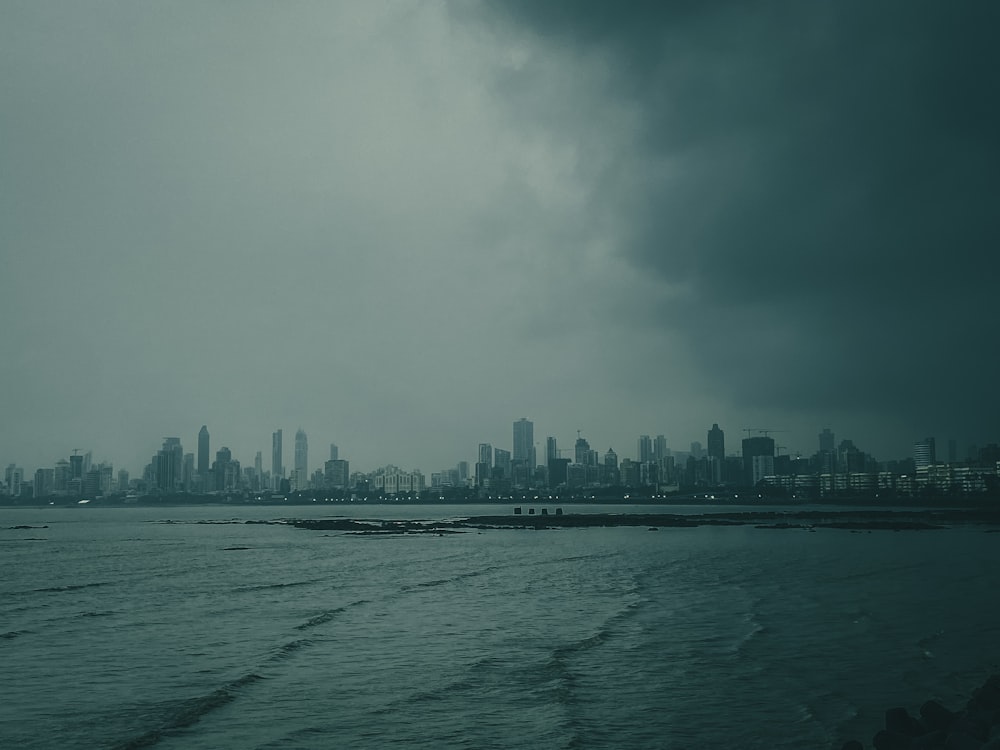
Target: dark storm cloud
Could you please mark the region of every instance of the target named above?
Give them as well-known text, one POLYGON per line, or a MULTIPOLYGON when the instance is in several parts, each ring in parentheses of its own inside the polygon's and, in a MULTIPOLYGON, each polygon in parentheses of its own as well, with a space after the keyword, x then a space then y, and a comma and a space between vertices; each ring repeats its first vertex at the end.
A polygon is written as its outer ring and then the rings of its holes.
POLYGON ((935 429, 975 439, 995 436, 998 410, 995 330, 1000 213, 1000 49, 995 43, 1000 7, 990 3, 562 3, 493 3, 491 17, 505 19, 552 50, 568 50, 579 59, 603 55, 613 73, 595 88, 595 102, 622 103, 640 112, 641 128, 618 164, 603 171, 593 202, 615 208, 623 254, 662 283, 655 313, 663 328, 681 332, 689 355, 719 396, 746 407, 821 414, 866 413, 920 434, 935 429))

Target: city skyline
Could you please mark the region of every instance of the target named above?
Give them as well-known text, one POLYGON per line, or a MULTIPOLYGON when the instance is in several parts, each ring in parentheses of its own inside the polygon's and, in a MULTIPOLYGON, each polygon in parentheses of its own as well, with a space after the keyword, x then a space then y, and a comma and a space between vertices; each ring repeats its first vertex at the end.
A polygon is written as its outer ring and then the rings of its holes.
POLYGON ((780 443, 805 453, 823 425, 855 438, 876 456, 903 457, 926 435, 958 440, 959 451, 994 440, 1000 416, 995 338, 1000 147, 994 5, 917 3, 635 4, 503 1, 300 4, 107 4, 84 1, 69 4, 7 3, 0 6, 0 48, 5 70, 0 145, 0 353, 0 458, 43 467, 81 447, 137 472, 166 436, 183 436, 188 447, 203 424, 244 462, 269 466, 267 436, 283 425, 286 477, 295 465, 288 449, 299 426, 312 437, 314 469, 332 440, 355 465, 443 466, 484 442, 511 449, 511 421, 531 415, 537 461, 550 434, 570 448, 579 429, 595 450, 631 454, 638 435, 665 434, 675 447, 706 441, 705 426, 717 422, 735 440, 743 428, 782 430, 780 443))
MULTIPOLYGON (((635 434, 630 442, 603 444, 601 436, 589 436, 578 430, 575 437, 548 434, 534 439, 531 453, 535 460, 531 465, 547 465, 554 449, 556 457, 571 456, 574 463, 582 463, 579 450, 591 451, 603 457, 608 450, 622 458, 638 462, 657 461, 667 456, 710 456, 720 459, 744 456, 747 438, 768 439, 779 455, 807 458, 819 452, 835 452, 845 441, 881 463, 916 459, 918 465, 934 462, 935 457, 942 462, 958 463, 974 458, 979 449, 1000 442, 1000 437, 980 443, 961 444, 955 438, 940 436, 914 438, 902 453, 895 455, 881 455, 871 449, 864 436, 841 433, 826 426, 814 430, 811 446, 789 447, 785 430, 766 428, 745 428, 731 431, 714 422, 705 429, 700 440, 673 440, 663 433, 635 434), (935 443, 943 447, 935 455, 935 443)), ((217 439, 206 424, 188 439, 174 436, 151 440, 145 459, 134 466, 84 447, 36 464, 0 454, 0 464, 32 471, 41 468, 52 468, 58 461, 86 460, 94 465, 107 464, 133 477, 140 477, 152 452, 154 465, 159 452, 168 451, 172 454, 171 475, 180 475, 182 459, 190 455, 192 473, 209 474, 220 450, 227 451, 227 459, 259 471, 263 468, 262 449, 234 450, 223 436, 217 439), (208 463, 203 465, 202 456, 208 456, 208 463)), ((388 465, 429 473, 466 461, 472 467, 481 462, 492 468, 503 453, 508 463, 523 461, 524 442, 518 436, 533 435, 536 423, 523 417, 513 421, 513 438, 478 442, 451 456, 423 464, 383 455, 370 462, 349 458, 356 470, 369 471, 388 465)), ((302 475, 307 482, 316 470, 322 472, 326 460, 320 460, 318 468, 308 469, 308 434, 302 427, 296 430, 294 445, 287 449, 283 444, 283 427, 271 431, 271 463, 266 473, 282 480, 302 475), (288 471, 286 457, 291 459, 294 470, 288 471)), ((330 460, 344 457, 339 442, 330 444, 330 460)), ((361 445, 358 451, 363 455, 377 455, 369 446, 361 445)))

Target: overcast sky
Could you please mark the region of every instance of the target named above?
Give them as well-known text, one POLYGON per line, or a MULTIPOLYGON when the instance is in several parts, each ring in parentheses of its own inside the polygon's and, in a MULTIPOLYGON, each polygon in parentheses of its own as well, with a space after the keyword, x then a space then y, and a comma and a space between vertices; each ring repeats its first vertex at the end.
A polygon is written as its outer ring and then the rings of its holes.
POLYGON ((169 435, 193 452, 201 425, 247 465, 259 449, 270 469, 270 433, 283 427, 289 466, 295 429, 307 430, 314 469, 335 441, 356 470, 391 463, 429 473, 475 457, 479 441, 511 449, 513 420, 532 419, 541 456, 547 434, 569 448, 579 429, 596 449, 634 458, 638 434, 666 434, 670 448, 685 450, 718 421, 733 453, 745 427, 768 428, 791 451, 812 454, 823 426, 883 459, 906 457, 917 438, 957 439, 961 448, 1000 439, 997 318, 1000 148, 1000 6, 993 2, 500 2, 31 2, 0 3, 0 461, 35 470, 80 449, 137 473, 169 435))

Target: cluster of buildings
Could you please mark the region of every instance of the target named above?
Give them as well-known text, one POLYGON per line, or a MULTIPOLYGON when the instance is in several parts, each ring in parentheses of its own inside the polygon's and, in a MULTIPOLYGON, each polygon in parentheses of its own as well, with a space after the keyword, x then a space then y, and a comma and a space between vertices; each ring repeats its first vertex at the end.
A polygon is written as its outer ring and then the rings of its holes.
POLYGON ((339 447, 335 444, 330 444, 330 458, 323 463, 323 467, 310 473, 308 437, 303 429, 297 430, 294 440, 294 462, 292 468, 284 465, 283 429, 272 433, 271 469, 265 469, 262 452, 257 450, 252 466, 243 466, 226 445, 219 448, 212 459, 211 439, 207 426, 202 426, 197 439, 197 454, 184 452, 179 438, 165 438, 162 447, 145 467, 142 480, 129 489, 138 492, 163 495, 185 493, 200 495, 220 493, 230 494, 245 492, 257 493, 272 492, 284 494, 299 492, 312 488, 348 489, 351 485, 349 462, 339 457, 339 447))
POLYGON ((330 444, 329 457, 310 473, 308 437, 301 428, 294 435, 294 465, 285 468, 282 429, 273 432, 270 468, 265 468, 261 451, 256 452, 252 466, 244 466, 225 445, 213 452, 207 425, 198 432, 196 452, 185 452, 180 438, 168 436, 137 478, 104 462, 93 465, 91 453, 74 450, 73 455, 27 477, 22 468, 10 463, 4 473, 0 495, 16 498, 125 496, 250 495, 309 493, 328 497, 369 496, 417 496, 429 490, 436 496, 450 489, 462 491, 465 497, 496 497, 531 489, 582 492, 603 488, 659 493, 754 488, 768 495, 799 499, 846 497, 914 497, 998 492, 1000 471, 1000 446, 991 444, 958 461, 955 441, 949 441, 947 460, 939 460, 933 437, 915 442, 912 458, 881 463, 846 439, 838 443, 829 428, 819 433, 818 450, 810 456, 792 455, 771 436, 776 430, 748 429, 740 445, 740 454, 726 454, 725 432, 715 423, 707 432, 705 444, 692 442, 686 451, 669 449, 665 435, 639 435, 634 456, 621 457, 611 448, 601 454, 579 432, 571 448, 561 449, 555 437, 546 437, 543 457, 538 456, 533 423, 524 417, 513 423, 511 448, 479 443, 475 462, 460 461, 455 467, 431 473, 429 486, 423 473, 388 465, 367 473, 351 472, 348 460, 340 458, 338 445, 330 444))

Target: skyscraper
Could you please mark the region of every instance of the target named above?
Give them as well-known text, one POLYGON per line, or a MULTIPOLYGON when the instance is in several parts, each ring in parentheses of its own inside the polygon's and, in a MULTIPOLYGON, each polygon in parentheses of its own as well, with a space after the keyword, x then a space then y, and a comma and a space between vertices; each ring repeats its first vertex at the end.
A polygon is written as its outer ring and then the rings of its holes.
POLYGON ((835 448, 835 434, 828 428, 824 428, 822 432, 819 435, 819 450, 822 452, 834 452, 835 448))
POLYGON ((649 435, 642 435, 638 438, 637 449, 637 460, 641 463, 649 462, 653 460, 653 448, 651 439, 649 435))
POLYGON ((498 470, 502 479, 511 479, 513 475, 511 472, 512 462, 511 453, 503 449, 497 448, 494 451, 494 468, 498 470))
POLYGON ((339 459, 339 449, 336 444, 330 443, 330 460, 335 461, 339 459))
POLYGON ((156 455, 156 481, 158 489, 169 492, 176 491, 183 483, 183 451, 180 439, 176 437, 165 437, 161 450, 156 455))
POLYGON ((203 425, 199 433, 198 438, 197 473, 203 477, 207 476, 209 470, 210 450, 210 440, 207 426, 203 425))
POLYGON ((513 449, 512 458, 515 463, 519 461, 528 466, 533 470, 535 465, 534 445, 533 434, 533 423, 524 418, 522 418, 513 423, 513 449))
POLYGON ((917 468, 934 465, 936 462, 936 455, 935 438, 929 437, 922 440, 915 442, 913 448, 914 462, 917 468))
POLYGON ((667 447, 667 441, 664 435, 660 434, 654 439, 653 446, 653 460, 662 466, 663 461, 669 456, 669 451, 667 447))
POLYGON ((272 434, 272 478, 275 482, 275 489, 278 485, 277 482, 284 477, 282 439, 282 430, 279 429, 272 434))
POLYGON ((546 438, 546 466, 550 462, 560 457, 557 446, 557 439, 551 436, 546 438))
POLYGON ((481 487, 488 486, 492 475, 493 455, 493 449, 491 444, 487 443, 480 443, 478 449, 478 460, 475 466, 475 474, 476 486, 481 487))
POLYGON ((232 479, 232 473, 231 466, 233 462, 231 450, 224 445, 216 454, 216 460, 213 466, 215 477, 215 482, 214 486, 216 491, 225 491, 231 489, 232 479))
POLYGON ((773 473, 773 462, 775 450, 775 444, 773 439, 767 436, 745 438, 742 442, 742 451, 744 475, 743 480, 745 486, 754 486, 761 476, 768 475, 768 461, 756 459, 770 459, 770 472, 773 473))
POLYGON ((493 452, 492 445, 488 443, 480 443, 478 449, 478 454, 479 458, 478 462, 492 466, 493 460, 493 452))
POLYGON ((300 483, 306 482, 308 475, 308 453, 307 434, 300 428, 296 431, 295 442, 295 469, 298 474, 300 483))
POLYGON ((724 431, 720 429, 717 423, 713 423, 712 428, 708 431, 707 440, 707 446, 708 456, 716 458, 722 461, 725 456, 724 431))

